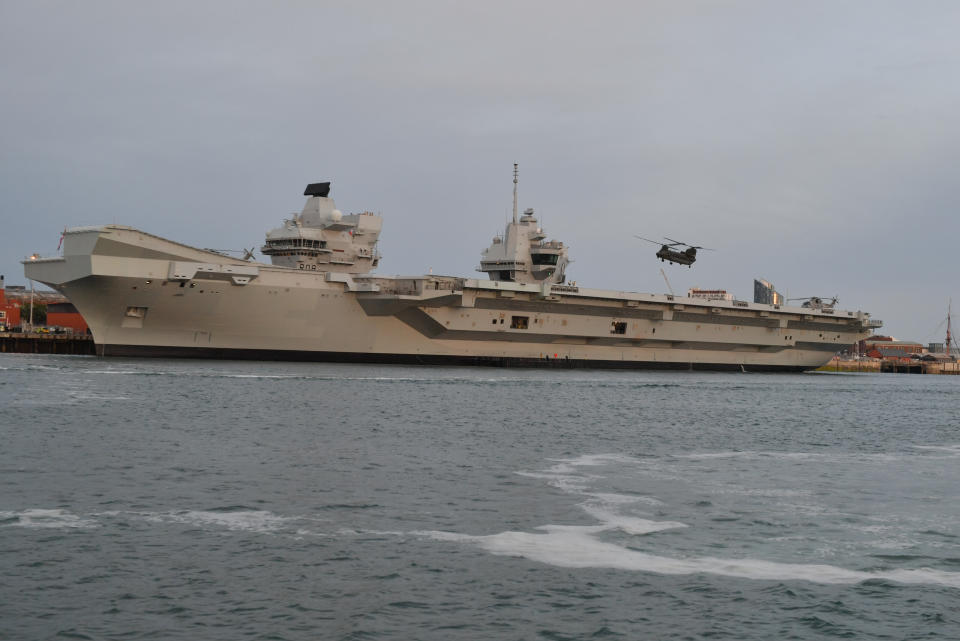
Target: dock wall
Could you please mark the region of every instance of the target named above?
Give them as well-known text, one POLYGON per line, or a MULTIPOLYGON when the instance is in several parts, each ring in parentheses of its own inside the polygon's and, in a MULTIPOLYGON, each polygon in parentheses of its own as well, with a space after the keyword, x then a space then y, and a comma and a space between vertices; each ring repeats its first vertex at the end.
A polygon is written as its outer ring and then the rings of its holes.
POLYGON ((830 372, 871 372, 882 373, 915 374, 960 375, 960 362, 954 361, 928 362, 929 361, 890 359, 870 359, 866 360, 844 359, 835 358, 817 370, 819 371, 830 372))
POLYGON ((67 334, 37 334, 15 333, 2 333, 0 337, 0 353, 22 353, 45 354, 78 355, 95 355, 95 345, 91 336, 78 336, 67 334))

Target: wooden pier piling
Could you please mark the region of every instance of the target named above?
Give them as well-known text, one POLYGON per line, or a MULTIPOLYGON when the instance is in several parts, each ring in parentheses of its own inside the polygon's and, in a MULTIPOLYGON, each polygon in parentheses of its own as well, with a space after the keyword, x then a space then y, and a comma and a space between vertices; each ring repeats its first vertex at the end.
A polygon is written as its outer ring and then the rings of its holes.
POLYGON ((95 355, 95 346, 92 336, 67 334, 38 334, 16 333, 2 333, 0 337, 0 353, 21 353, 75 355, 95 355))

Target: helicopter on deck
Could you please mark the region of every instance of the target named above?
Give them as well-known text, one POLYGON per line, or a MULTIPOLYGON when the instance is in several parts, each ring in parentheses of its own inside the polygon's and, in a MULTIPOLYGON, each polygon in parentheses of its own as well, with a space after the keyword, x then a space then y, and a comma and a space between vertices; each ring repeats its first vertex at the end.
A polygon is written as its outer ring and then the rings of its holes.
POLYGON ((839 299, 835 296, 828 300, 828 297, 821 297, 813 296, 811 297, 802 297, 786 299, 790 301, 798 300, 803 301, 800 307, 821 310, 830 310, 834 308, 839 299))
POLYGON ((635 237, 652 243, 661 245, 661 248, 656 252, 656 256, 661 260, 690 267, 696 260, 698 249, 712 251, 711 249, 699 246, 695 246, 679 241, 665 237, 669 244, 651 240, 637 235, 635 237), (681 246, 687 249, 673 249, 681 246))

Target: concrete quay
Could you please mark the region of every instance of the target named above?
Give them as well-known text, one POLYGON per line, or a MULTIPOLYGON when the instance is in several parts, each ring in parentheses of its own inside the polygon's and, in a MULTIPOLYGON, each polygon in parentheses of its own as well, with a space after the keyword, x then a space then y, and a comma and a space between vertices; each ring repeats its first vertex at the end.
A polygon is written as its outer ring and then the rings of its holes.
POLYGON ((871 372, 882 373, 915 374, 960 375, 960 361, 928 361, 901 359, 843 359, 835 357, 827 364, 816 371, 833 372, 871 372))

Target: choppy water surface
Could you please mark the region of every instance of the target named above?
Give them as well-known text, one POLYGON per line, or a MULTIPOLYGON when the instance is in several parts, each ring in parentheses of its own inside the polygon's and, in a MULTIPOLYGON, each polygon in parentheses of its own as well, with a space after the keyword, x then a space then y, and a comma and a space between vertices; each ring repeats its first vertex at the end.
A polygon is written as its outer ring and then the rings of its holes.
POLYGON ((19 639, 642 639, 960 639, 960 485, 959 378, 881 375, 789 375, 546 371, 141 360, 1 355, 0 371, 0 638, 19 639))

